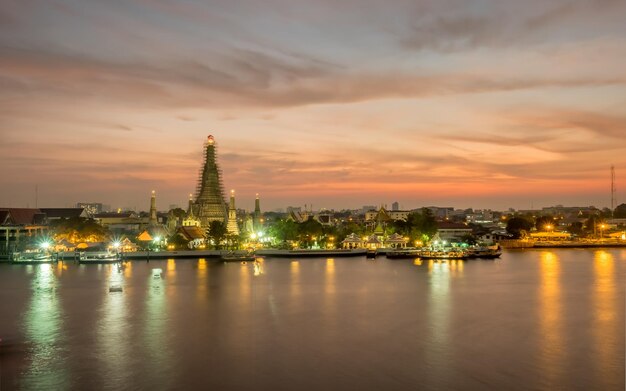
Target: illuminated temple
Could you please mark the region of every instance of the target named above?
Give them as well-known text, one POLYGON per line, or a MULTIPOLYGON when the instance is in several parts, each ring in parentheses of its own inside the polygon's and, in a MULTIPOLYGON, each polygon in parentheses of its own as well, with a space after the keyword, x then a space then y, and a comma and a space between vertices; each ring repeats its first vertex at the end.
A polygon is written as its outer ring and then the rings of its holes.
POLYGON ((200 173, 196 191, 196 195, 192 210, 193 214, 203 228, 208 227, 211 221, 219 221, 223 223, 227 223, 227 210, 224 195, 221 171, 217 163, 216 154, 216 143, 212 135, 209 135, 204 147, 204 164, 200 173))

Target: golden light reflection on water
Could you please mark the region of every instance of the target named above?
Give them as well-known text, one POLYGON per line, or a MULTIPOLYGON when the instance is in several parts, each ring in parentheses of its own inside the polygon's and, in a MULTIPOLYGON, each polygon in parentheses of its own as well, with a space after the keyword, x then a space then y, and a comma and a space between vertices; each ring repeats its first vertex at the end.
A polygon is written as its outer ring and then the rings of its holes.
POLYGON ((328 294, 335 294, 336 290, 336 286, 335 281, 336 277, 335 272, 335 260, 331 258, 326 260, 325 277, 325 292, 328 294))
POLYGON ((176 274, 176 261, 173 259, 168 259, 166 268, 167 270, 167 277, 174 277, 176 274))
POLYGON ((254 263, 253 266, 254 272, 254 276, 257 277, 263 274, 264 274, 264 266, 263 259, 261 258, 257 258, 254 263))
POLYGON ((560 273, 560 261, 557 255, 551 251, 542 251, 540 254, 540 278, 541 284, 539 288, 539 312, 540 328, 542 339, 540 347, 541 355, 540 360, 543 361, 541 367, 545 369, 548 378, 552 384, 556 384, 562 375, 559 370, 562 366, 562 362, 566 357, 566 347, 563 340, 562 307, 560 273))
POLYGON ((620 305, 620 301, 616 292, 615 269, 615 262, 611 253, 602 250, 594 252, 594 268, 595 280, 593 296, 594 307, 593 322, 593 326, 592 330, 594 338, 596 356, 594 361, 601 374, 603 371, 603 378, 611 372, 611 368, 615 366, 620 361, 619 352, 623 347, 618 341, 617 337, 620 331, 618 326, 625 321, 622 319, 618 319, 616 314, 618 305, 620 305))
POLYGON ((324 325, 325 330, 332 333, 336 329, 338 317, 337 312, 337 300, 338 300, 336 292, 336 278, 335 259, 330 258, 325 261, 324 278, 324 297, 323 301, 324 325))
POLYGON ((298 299, 301 293, 300 276, 300 263, 294 260, 290 262, 290 297, 293 299, 298 299))
POLYGON ((206 301, 207 285, 207 272, 208 274, 207 265, 207 261, 203 258, 199 258, 197 265, 197 299, 200 301, 206 301))
POLYGON ((122 264, 123 266, 124 277, 127 279, 131 277, 132 275, 132 262, 125 262, 122 264))
POLYGON ((60 340, 62 325, 62 308, 59 302, 57 291, 58 282, 55 276, 53 267, 49 264, 41 264, 31 269, 34 273, 31 286, 32 294, 29 306, 24 316, 24 328, 27 338, 31 343, 31 360, 23 379, 24 389, 67 389, 69 380, 64 356, 59 353, 64 342, 60 340))
POLYGON ((248 263, 244 264, 242 263, 239 267, 240 279, 240 283, 239 285, 240 289, 239 294, 240 292, 240 303, 244 306, 249 306, 251 301, 251 282, 250 269, 248 263))

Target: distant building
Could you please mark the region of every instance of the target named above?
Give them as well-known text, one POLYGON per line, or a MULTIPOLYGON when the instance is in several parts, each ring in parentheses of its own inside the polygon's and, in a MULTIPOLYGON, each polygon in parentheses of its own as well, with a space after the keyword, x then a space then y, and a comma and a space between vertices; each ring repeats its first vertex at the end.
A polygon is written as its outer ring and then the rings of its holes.
POLYGON ((92 216, 104 212, 104 205, 101 203, 90 203, 80 202, 76 204, 76 208, 80 208, 85 209, 88 214, 92 216))
POLYGON ((89 214, 86 209, 82 208, 40 208, 41 212, 45 214, 47 222, 55 220, 75 218, 90 218, 92 215, 89 214))
POLYGON ((465 224, 445 221, 438 221, 437 224, 438 234, 441 239, 444 240, 460 239, 464 236, 472 233, 472 229, 465 224))
POLYGON ((0 254, 5 255, 12 251, 19 246, 20 241, 23 241, 28 238, 43 234, 47 229, 46 219, 45 214, 40 209, 32 208, 0 208, 0 254))
POLYGON ((399 209, 399 203, 397 201, 392 203, 392 211, 398 211, 399 209))

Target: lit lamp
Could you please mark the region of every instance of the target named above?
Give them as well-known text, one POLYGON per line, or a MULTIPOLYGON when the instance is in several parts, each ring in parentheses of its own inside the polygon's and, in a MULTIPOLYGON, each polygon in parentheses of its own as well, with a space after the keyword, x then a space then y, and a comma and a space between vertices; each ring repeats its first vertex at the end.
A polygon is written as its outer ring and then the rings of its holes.
POLYGON ((545 230, 549 232, 553 229, 553 226, 551 224, 547 224, 546 226, 545 224, 545 230))
POLYGON ((601 239, 603 239, 603 232, 606 227, 607 226, 603 223, 599 225, 601 234, 601 239))
POLYGON ((119 251, 121 244, 119 241, 115 241, 114 243, 113 241, 113 248, 115 249, 116 253, 116 255, 119 254, 119 251))

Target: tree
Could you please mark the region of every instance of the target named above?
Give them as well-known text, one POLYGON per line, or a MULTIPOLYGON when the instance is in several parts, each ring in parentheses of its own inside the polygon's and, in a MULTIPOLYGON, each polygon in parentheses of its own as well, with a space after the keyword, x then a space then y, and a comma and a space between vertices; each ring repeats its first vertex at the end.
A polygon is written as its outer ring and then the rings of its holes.
POLYGON ((224 240, 228 232, 225 224, 220 221, 215 220, 210 222, 209 227, 207 231, 207 238, 212 239, 216 249, 221 249, 221 244, 224 240))
POLYGON ((189 249, 189 241, 179 234, 175 234, 168 239, 168 244, 173 246, 177 250, 185 249, 189 249))
POLYGON ((549 216, 541 216, 536 219, 535 224, 535 228, 539 231, 553 231, 555 227, 555 225, 553 217, 549 216))
POLYGON ((626 218, 626 204, 624 203, 622 203, 615 208, 614 213, 614 217, 617 218, 626 218))
POLYGON ((109 231, 94 220, 81 217, 73 217, 68 219, 62 219, 54 221, 50 223, 51 234, 58 240, 65 239, 73 243, 85 241, 97 242, 106 240, 109 235, 109 231))
POLYGON ((520 238, 523 234, 529 231, 533 226, 532 222, 522 217, 514 217, 509 219, 507 223, 506 231, 512 235, 516 238, 520 238))
POLYGON ((567 229, 568 232, 574 235, 581 235, 583 232, 583 224, 580 222, 574 222, 568 226, 567 229))
POLYGON ((311 217, 306 221, 299 224, 297 229, 298 235, 298 239, 303 247, 310 248, 323 233, 324 232, 323 227, 319 222, 315 220, 311 217))
POLYGON ((291 220, 278 220, 273 223, 269 228, 270 237, 274 238, 278 243, 283 243, 290 240, 294 240, 297 238, 298 224, 291 220))

